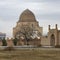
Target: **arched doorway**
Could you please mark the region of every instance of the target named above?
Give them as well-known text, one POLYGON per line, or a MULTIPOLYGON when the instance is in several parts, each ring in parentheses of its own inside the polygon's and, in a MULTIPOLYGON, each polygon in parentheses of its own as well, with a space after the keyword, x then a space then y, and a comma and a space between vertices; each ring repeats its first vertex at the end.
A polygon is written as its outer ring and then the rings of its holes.
POLYGON ((51 46, 55 46, 55 38, 54 34, 52 34, 50 40, 50 44, 51 46))

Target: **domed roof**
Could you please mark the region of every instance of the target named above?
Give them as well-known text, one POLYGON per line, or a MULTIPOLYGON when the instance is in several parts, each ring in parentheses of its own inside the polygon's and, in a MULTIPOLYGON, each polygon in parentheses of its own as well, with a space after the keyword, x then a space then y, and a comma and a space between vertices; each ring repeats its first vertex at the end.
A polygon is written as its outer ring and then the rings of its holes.
POLYGON ((36 20, 34 14, 28 9, 27 9, 23 11, 19 18, 19 21, 17 22, 36 22, 36 20))

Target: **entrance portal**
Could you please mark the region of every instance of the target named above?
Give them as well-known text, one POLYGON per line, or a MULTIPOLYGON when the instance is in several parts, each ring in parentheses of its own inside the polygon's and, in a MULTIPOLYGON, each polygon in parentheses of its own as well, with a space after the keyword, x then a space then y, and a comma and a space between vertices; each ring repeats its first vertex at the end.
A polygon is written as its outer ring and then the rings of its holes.
POLYGON ((55 37, 53 33, 51 36, 50 44, 51 46, 55 46, 55 37))

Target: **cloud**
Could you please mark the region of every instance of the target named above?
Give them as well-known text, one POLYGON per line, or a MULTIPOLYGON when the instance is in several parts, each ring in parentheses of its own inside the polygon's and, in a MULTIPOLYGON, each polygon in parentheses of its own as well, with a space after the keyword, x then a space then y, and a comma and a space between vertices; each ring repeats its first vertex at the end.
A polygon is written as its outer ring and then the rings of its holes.
POLYGON ((22 4, 12 4, 14 5, 10 4, 12 5, 9 4, 7 7, 7 5, 5 6, 4 4, 3 8, 1 5, 0 9, 1 8, 0 12, 1 16, 5 17, 6 18, 8 18, 4 20, 8 20, 13 17, 14 19, 14 17, 19 18, 16 16, 19 16, 23 10, 26 10, 24 9, 28 8, 34 12, 35 13, 36 11, 36 14, 40 14, 39 13, 44 15, 47 14, 47 15, 50 14, 51 15, 53 13, 59 13, 60 11, 60 6, 59 8, 60 5, 59 4, 55 4, 54 2, 54 4, 48 3, 24 3, 24 5, 22 4), (2 14, 2 12, 3 12, 3 13, 2 14), (19 12, 20 12, 20 13, 19 14, 19 12), (6 17, 6 16, 7 16, 8 17, 6 17))

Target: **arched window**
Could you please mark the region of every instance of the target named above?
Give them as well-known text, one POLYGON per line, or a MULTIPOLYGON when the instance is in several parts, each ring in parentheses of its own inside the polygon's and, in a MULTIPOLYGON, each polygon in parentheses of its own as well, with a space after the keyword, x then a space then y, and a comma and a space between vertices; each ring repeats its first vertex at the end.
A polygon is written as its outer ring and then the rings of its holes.
POLYGON ((33 28, 33 23, 32 26, 33 28))

